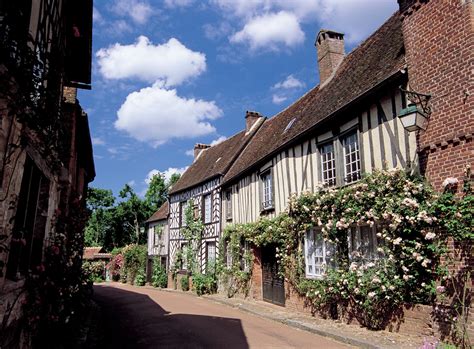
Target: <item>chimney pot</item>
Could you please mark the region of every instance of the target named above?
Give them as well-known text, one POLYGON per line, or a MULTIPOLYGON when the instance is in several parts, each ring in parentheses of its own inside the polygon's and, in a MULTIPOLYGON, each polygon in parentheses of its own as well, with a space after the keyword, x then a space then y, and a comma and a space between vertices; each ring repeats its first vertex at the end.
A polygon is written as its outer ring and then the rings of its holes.
POLYGON ((344 42, 344 34, 329 30, 320 30, 317 36, 315 44, 317 50, 319 74, 320 76, 320 85, 322 85, 330 79, 342 61, 345 55, 344 42))
POLYGON ((196 143, 194 147, 194 160, 197 159, 197 158, 201 152, 202 151, 210 147, 210 145, 200 143, 196 143))
POLYGON ((246 111, 246 117, 245 115, 246 123, 246 132, 248 132, 257 121, 262 117, 263 117, 260 113, 253 111, 246 111))

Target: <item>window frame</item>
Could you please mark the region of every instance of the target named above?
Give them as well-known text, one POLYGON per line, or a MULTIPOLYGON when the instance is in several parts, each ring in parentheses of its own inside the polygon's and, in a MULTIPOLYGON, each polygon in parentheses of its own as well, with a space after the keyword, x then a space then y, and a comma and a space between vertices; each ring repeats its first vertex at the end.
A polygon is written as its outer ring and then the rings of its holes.
POLYGON ((160 224, 158 224, 153 226, 153 246, 155 247, 159 247, 164 228, 164 226, 160 224), (160 231, 157 231, 158 230, 160 231))
POLYGON ((268 168, 259 174, 260 182, 260 202, 261 212, 269 211, 274 209, 274 189, 272 169, 268 168), (265 200, 266 192, 266 183, 268 183, 270 188, 269 191, 269 196, 268 200, 265 200), (269 177, 268 181, 264 180, 269 177))
POLYGON ((186 221, 185 212, 189 204, 187 200, 185 201, 180 201, 179 206, 180 214, 179 227, 186 227, 186 221))
POLYGON ((336 144, 332 138, 331 140, 327 140, 318 144, 319 160, 320 169, 319 174, 322 183, 330 187, 336 186, 338 181, 337 180, 338 171, 337 166, 337 159, 336 144), (324 178, 325 173, 324 168, 323 152, 321 151, 324 147, 329 145, 333 146, 332 147, 333 160, 332 158, 333 165, 332 170, 334 174, 332 181, 326 181, 324 178))
MULTIPOLYGON (((205 262, 206 260, 206 271, 208 271, 207 268, 209 267, 209 263, 211 262, 209 258, 209 247, 213 245, 214 256, 213 261, 215 264, 217 261, 217 246, 216 241, 206 241, 205 245, 206 257, 205 262)), ((215 265, 214 266, 215 268, 215 265)))
POLYGON ((232 189, 229 189, 225 191, 226 207, 226 220, 230 221, 233 219, 232 210, 232 189))
POLYGON ((212 210, 213 202, 212 193, 209 193, 202 196, 202 220, 204 224, 208 224, 212 223, 212 210), (206 214, 207 216, 206 198, 209 198, 209 220, 207 220, 206 214))
POLYGON ((372 226, 363 224, 361 225, 354 225, 348 228, 347 238, 349 259, 351 261, 363 262, 361 263, 363 264, 380 260, 382 255, 376 250, 383 245, 383 241, 377 235, 378 229, 382 227, 376 224, 372 226), (362 236, 362 230, 368 227, 369 235, 369 239, 364 239, 362 236), (368 245, 363 246, 363 240, 367 241, 368 245), (358 253, 361 256, 357 256, 358 253), (371 245, 372 247, 370 251, 371 245))
POLYGON ((305 277, 308 279, 321 279, 326 275, 326 271, 330 268, 332 269, 336 267, 335 261, 331 261, 331 253, 334 253, 335 246, 330 246, 330 243, 324 240, 321 229, 313 228, 305 232, 304 241, 305 267, 305 277), (317 235, 321 237, 318 241, 322 243, 321 244, 322 255, 316 257, 316 247, 314 247, 310 254, 310 244, 314 246, 316 243, 316 237, 317 235), (322 258, 323 262, 319 263, 317 267, 316 258, 322 258), (312 263, 307 262, 311 259, 312 263), (310 266, 312 267, 312 271, 310 271, 310 266), (320 272, 316 272, 317 269, 320 272), (312 236, 312 238, 308 238, 312 236))
POLYGON ((351 184, 361 179, 362 170, 360 138, 358 128, 352 128, 339 135, 339 140, 341 149, 340 158, 341 167, 342 181, 341 185, 351 184), (346 154, 346 147, 343 142, 353 136, 356 138, 355 147, 355 151, 352 151, 346 154), (347 168, 348 164, 351 168, 354 163, 357 169, 356 171, 347 172, 347 168), (352 154, 355 154, 356 159, 347 163, 347 157, 351 157, 352 154), (349 175, 351 177, 349 180, 349 175))

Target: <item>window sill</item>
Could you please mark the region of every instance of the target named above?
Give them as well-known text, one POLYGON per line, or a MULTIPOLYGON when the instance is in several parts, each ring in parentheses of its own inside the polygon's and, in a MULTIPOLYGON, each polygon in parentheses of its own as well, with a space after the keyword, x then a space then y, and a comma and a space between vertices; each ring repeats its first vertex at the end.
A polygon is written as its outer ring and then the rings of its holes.
POLYGON ((269 207, 267 208, 262 208, 260 212, 260 214, 268 214, 276 210, 275 209, 274 207, 269 207))

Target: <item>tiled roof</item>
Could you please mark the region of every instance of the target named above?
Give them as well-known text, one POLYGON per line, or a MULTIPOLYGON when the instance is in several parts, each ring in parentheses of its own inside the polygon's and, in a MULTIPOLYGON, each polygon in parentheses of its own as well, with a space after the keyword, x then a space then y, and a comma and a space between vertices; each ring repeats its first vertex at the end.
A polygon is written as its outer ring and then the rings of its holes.
POLYGON ((317 86, 311 90, 289 107, 264 123, 248 145, 224 177, 224 182, 231 181, 236 177, 281 149, 299 137, 314 129, 323 121, 375 88, 380 84, 396 74, 405 66, 404 49, 400 18, 398 11, 390 18, 374 33, 365 41, 344 58, 331 80, 324 87, 317 86), (292 125, 288 127, 291 121, 292 125))
POLYGON ((94 256, 99 253, 102 249, 102 247, 85 247, 83 253, 83 259, 94 259, 94 256))
POLYGON ((202 150, 198 157, 183 174, 170 191, 170 194, 179 192, 221 175, 223 176, 255 133, 259 125, 255 125, 249 133, 242 131, 222 142, 209 148, 202 150))
POLYGON ((146 222, 153 222, 167 219, 169 211, 169 204, 167 200, 146 222))

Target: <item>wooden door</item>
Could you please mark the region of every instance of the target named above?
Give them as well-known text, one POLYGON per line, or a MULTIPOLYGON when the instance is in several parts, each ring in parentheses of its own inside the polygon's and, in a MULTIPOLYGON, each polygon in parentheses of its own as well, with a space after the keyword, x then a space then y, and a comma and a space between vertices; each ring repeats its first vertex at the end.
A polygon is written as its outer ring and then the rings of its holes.
POLYGON ((262 276, 263 300, 275 304, 284 306, 285 304, 284 279, 278 275, 279 267, 275 256, 276 252, 275 246, 268 246, 262 247, 262 276))

